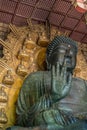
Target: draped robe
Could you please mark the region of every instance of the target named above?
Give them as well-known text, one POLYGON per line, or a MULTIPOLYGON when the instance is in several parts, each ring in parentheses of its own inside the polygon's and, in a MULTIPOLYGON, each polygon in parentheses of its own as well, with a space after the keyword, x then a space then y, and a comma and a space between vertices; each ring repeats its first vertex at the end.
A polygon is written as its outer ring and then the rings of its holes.
POLYGON ((17 125, 26 127, 30 127, 44 125, 48 125, 50 128, 52 125, 56 127, 57 128, 62 128, 65 126, 70 124, 71 123, 76 122, 76 118, 73 117, 74 114, 74 116, 77 114, 82 114, 87 113, 87 109, 86 111, 87 105, 87 81, 84 80, 79 78, 73 78, 72 81, 71 85, 71 89, 67 96, 63 99, 60 100, 60 96, 56 94, 52 94, 51 81, 51 73, 48 71, 40 71, 33 73, 26 77, 26 78, 22 86, 18 99, 16 113, 17 111, 17 125))

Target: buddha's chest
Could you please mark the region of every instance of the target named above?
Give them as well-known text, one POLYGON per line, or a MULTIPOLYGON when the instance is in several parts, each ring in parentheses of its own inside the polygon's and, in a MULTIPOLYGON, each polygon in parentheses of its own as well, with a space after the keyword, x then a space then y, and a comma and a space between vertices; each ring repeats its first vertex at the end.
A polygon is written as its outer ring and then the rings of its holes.
POLYGON ((87 90, 85 85, 84 80, 76 80, 78 79, 72 81, 72 85, 71 89, 69 93, 64 99, 60 101, 60 107, 66 107, 64 108, 68 109, 74 113, 82 113, 87 112, 87 90))

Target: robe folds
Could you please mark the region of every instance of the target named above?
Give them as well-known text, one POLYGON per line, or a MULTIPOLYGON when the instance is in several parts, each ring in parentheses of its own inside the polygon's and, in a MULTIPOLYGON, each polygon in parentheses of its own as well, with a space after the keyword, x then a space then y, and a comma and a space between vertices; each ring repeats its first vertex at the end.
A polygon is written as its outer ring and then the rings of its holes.
POLYGON ((63 127, 75 122, 76 122, 77 119, 75 118, 74 117, 80 114, 84 114, 85 116, 87 113, 87 109, 86 111, 87 105, 87 81, 84 80, 79 78, 72 78, 71 89, 70 91, 65 98, 60 100, 60 98, 58 94, 57 93, 55 94, 52 93, 51 80, 51 72, 49 71, 37 71, 39 72, 35 72, 26 77, 22 86, 21 90, 19 94, 17 105, 16 114, 17 112, 17 125, 25 127, 30 127, 43 125, 44 126, 52 126, 52 125, 58 128, 63 128, 63 127))

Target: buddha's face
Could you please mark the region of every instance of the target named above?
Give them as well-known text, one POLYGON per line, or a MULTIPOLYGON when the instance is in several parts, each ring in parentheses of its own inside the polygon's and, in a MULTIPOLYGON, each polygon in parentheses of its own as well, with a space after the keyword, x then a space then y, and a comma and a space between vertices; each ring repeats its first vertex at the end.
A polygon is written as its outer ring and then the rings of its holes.
POLYGON ((62 66, 63 66, 65 63, 68 69, 69 70, 73 70, 75 68, 76 62, 76 54, 75 54, 73 46, 66 44, 62 43, 57 47, 56 47, 51 56, 50 61, 51 65, 56 65, 57 62, 59 62, 61 67, 62 66))

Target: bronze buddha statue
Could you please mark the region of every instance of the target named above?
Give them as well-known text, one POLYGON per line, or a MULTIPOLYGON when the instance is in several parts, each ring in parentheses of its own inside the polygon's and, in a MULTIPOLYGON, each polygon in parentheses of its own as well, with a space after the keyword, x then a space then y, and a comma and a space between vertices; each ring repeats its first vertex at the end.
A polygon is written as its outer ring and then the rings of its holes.
POLYGON ((81 130, 85 130, 87 129, 87 125, 86 123, 81 121, 81 124, 79 118, 81 114, 83 115, 87 115, 87 81, 84 80, 79 78, 72 78, 74 67, 75 69, 76 63, 77 47, 76 42, 69 38, 64 36, 56 36, 52 42, 48 45, 46 54, 47 70, 48 71, 40 71, 32 73, 25 78, 24 82, 20 91, 17 103, 16 111, 17 115, 17 126, 11 127, 13 128, 8 128, 8 130, 20 130, 18 129, 29 130, 74 130, 74 128, 81 130))

